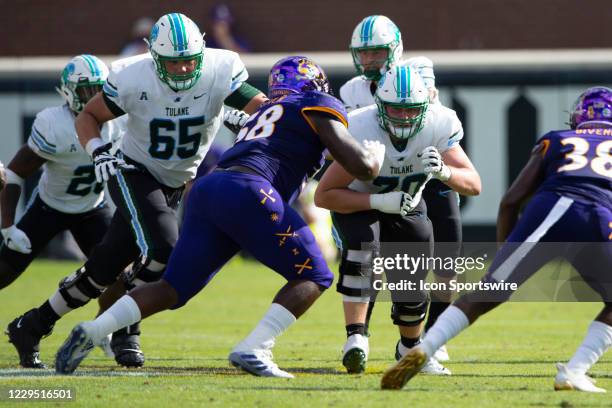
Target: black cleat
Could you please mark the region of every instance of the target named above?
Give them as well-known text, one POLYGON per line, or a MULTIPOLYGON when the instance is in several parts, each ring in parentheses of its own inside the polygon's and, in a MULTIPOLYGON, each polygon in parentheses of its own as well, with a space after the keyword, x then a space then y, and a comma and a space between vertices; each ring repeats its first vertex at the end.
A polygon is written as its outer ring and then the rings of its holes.
POLYGON ((144 354, 140 348, 139 339, 139 335, 135 334, 116 333, 113 334, 111 342, 111 347, 114 353, 116 362, 120 365, 129 368, 136 368, 144 366, 145 358, 144 354))
POLYGON ((29 368, 44 369, 48 367, 40 360, 39 347, 40 340, 50 334, 53 327, 46 329, 41 322, 38 309, 33 309, 18 317, 9 324, 5 332, 9 338, 9 342, 13 344, 19 354, 20 364, 22 368, 29 368))

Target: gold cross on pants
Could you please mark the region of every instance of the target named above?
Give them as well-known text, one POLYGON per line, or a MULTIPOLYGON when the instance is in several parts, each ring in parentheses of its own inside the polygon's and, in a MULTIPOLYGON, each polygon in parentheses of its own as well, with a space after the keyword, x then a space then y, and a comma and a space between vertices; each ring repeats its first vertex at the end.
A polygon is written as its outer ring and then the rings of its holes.
POLYGON ((260 194, 261 192, 264 196, 265 197, 261 200, 261 204, 265 204, 266 200, 269 199, 274 203, 276 200, 273 196, 272 198, 273 191, 271 188, 267 194, 263 189, 260 189, 260 194))
POLYGON ((298 268, 297 274, 299 275, 306 269, 312 270, 313 268, 313 267, 309 265, 311 258, 307 258, 307 260, 302 264, 295 264, 294 267, 298 268))

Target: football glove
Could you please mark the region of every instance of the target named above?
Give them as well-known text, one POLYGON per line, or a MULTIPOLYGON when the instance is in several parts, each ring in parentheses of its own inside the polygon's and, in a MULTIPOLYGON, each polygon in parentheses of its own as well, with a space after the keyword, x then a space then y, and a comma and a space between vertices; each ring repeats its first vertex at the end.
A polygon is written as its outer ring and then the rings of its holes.
POLYGON ((385 145, 375 140, 364 140, 363 145, 365 149, 370 155, 374 157, 377 162, 378 166, 378 172, 381 169, 384 162, 386 147, 385 149, 385 145))
POLYGON ((413 198, 410 194, 399 191, 380 194, 370 194, 370 208, 389 214, 398 214, 405 216, 416 208, 420 200, 420 193, 417 198, 413 198))
POLYGON ((430 175, 439 180, 444 182, 449 180, 451 176, 451 171, 449 167, 445 165, 436 147, 432 146, 429 146, 424 149, 417 155, 421 158, 421 162, 424 169, 424 173, 430 175))
POLYGON ((110 151, 112 147, 112 143, 107 143, 95 149, 92 153, 95 169, 95 174, 97 182, 106 182, 113 176, 117 174, 117 171, 130 170, 136 170, 135 166, 127 164, 124 160, 113 155, 110 151))
POLYGON ((10 227, 0 230, 6 245, 10 249, 23 254, 27 254, 31 253, 31 243, 26 233, 19 229, 15 225, 11 225, 10 227))
POLYGON ((243 111, 239 110, 233 110, 225 112, 224 117, 224 125, 230 130, 234 133, 237 134, 248 120, 250 117, 250 115, 243 111))

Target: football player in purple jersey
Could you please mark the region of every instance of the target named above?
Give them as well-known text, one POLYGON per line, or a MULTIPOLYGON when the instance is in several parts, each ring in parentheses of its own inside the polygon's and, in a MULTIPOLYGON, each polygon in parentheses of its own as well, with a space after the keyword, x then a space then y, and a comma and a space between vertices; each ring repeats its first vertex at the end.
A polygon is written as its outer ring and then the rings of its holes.
MULTIPOLYGON (((606 392, 601 388, 597 387, 586 373, 612 345, 612 226, 612 89, 604 87, 594 87, 586 90, 577 100, 570 115, 570 130, 550 131, 538 141, 527 164, 507 192, 500 205, 497 224, 497 241, 503 243, 482 283, 514 282, 519 286, 551 259, 559 256, 570 262, 590 287, 602 297, 605 306, 591 324, 583 342, 567 364, 558 363, 554 386, 555 390, 576 390, 590 392, 606 392), (518 216, 523 203, 533 195, 519 219, 518 216), (537 245, 541 242, 564 243, 564 245, 537 245)), ((494 298, 482 291, 476 291, 461 297, 443 313, 425 336, 421 344, 413 349, 383 374, 381 388, 399 389, 416 374, 432 353, 466 328, 478 318, 509 298, 512 291, 497 292, 494 298)))
POLYGON ((189 197, 183 229, 169 261, 167 270, 160 281, 138 287, 122 298, 96 320, 77 325, 56 355, 56 371, 64 374, 73 372, 100 337, 160 311, 181 307, 202 290, 221 268, 241 249, 245 249, 261 262, 283 276, 288 282, 276 295, 271 306, 254 330, 232 350, 229 359, 233 365, 257 376, 293 378, 292 374, 280 369, 273 361, 271 350, 276 338, 312 305, 325 289, 331 285, 333 277, 310 229, 290 205, 297 196, 305 179, 315 173, 322 164, 326 150, 357 179, 368 180, 377 176, 384 156, 384 146, 378 142, 364 143, 365 149, 351 137, 347 129, 347 119, 343 104, 331 95, 329 83, 322 69, 309 58, 296 56, 282 59, 273 66, 269 78, 269 100, 246 120, 248 115, 231 113, 231 117, 244 119, 235 144, 221 158, 217 170, 195 182, 189 197))

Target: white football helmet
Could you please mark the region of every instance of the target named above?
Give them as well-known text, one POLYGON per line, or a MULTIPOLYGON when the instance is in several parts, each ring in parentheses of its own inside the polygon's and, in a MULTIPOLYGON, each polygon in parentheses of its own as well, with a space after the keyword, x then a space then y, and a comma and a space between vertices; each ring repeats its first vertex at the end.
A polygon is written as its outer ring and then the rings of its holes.
POLYGON ((378 81, 386 70, 394 63, 400 61, 403 51, 403 46, 400 32, 397 26, 387 17, 380 15, 373 15, 365 18, 357 25, 353 32, 349 49, 350 48, 355 66, 359 74, 364 75, 367 79, 378 81), (383 49, 387 51, 386 59, 380 68, 376 69, 366 69, 361 61, 359 51, 370 50, 375 50, 378 49, 383 49))
POLYGON ((202 33, 194 22, 183 14, 177 13, 171 13, 163 16, 156 22, 147 41, 150 52, 155 62, 158 75, 162 81, 166 83, 175 91, 186 90, 194 86, 201 75, 201 71, 205 44, 202 33), (189 73, 181 74, 172 74, 166 69, 165 61, 191 60, 196 59, 195 69, 189 73))
POLYGON ((81 111, 89 100, 98 92, 100 91, 108 76, 109 72, 108 68, 99 58, 87 54, 83 54, 72 58, 65 67, 60 78, 60 86, 56 90, 68 104, 71 110, 77 113, 81 111))
POLYGON ((375 99, 378 109, 379 122, 381 127, 399 139, 407 139, 414 136, 422 129, 429 102, 429 94, 424 82, 412 66, 397 65, 390 68, 379 80, 375 95, 375 99), (409 117, 389 116, 389 108, 415 109, 409 117))

